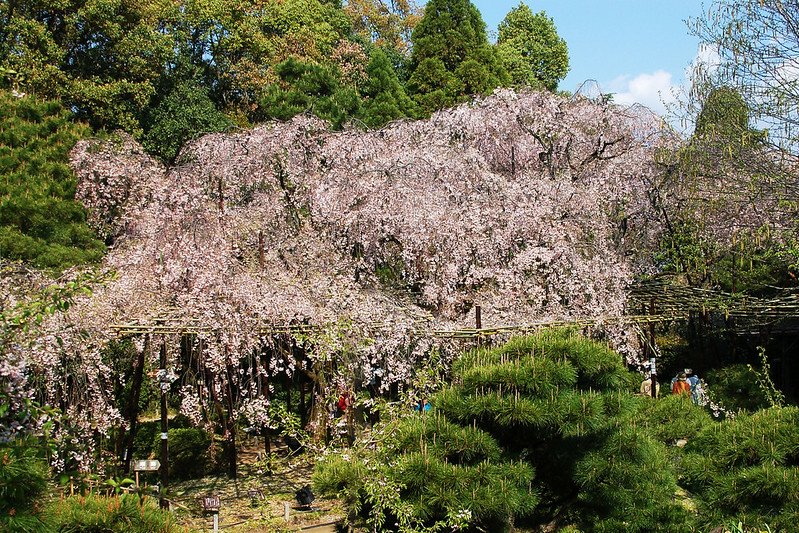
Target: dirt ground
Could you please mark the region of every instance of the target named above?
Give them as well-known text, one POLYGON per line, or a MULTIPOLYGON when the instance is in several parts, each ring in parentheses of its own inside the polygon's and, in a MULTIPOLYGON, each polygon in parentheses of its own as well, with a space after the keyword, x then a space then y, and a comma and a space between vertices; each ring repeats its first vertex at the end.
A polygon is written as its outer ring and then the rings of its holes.
POLYGON ((293 456, 285 446, 273 443, 273 461, 267 461, 264 453, 262 439, 250 438, 239 450, 239 468, 237 480, 231 480, 226 476, 208 477, 171 484, 172 507, 180 523, 195 531, 212 531, 213 517, 202 512, 201 497, 207 495, 218 495, 220 500, 219 530, 240 533, 286 533, 290 532, 331 533, 336 531, 336 524, 340 522, 344 514, 341 502, 317 496, 310 507, 300 507, 295 498, 296 491, 310 483, 313 469, 313 455, 309 452, 293 456), (285 519, 287 504, 289 520, 285 519))

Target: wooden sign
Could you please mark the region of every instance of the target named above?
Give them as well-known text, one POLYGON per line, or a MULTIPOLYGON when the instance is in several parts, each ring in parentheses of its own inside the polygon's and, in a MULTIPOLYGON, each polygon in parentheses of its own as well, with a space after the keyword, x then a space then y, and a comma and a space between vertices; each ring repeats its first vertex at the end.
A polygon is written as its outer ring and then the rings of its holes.
POLYGON ((218 495, 210 495, 202 497, 203 510, 207 512, 218 513, 220 508, 220 499, 218 495))
POLYGON ((160 469, 160 461, 156 459, 147 459, 143 460, 134 460, 134 471, 156 471, 160 469))

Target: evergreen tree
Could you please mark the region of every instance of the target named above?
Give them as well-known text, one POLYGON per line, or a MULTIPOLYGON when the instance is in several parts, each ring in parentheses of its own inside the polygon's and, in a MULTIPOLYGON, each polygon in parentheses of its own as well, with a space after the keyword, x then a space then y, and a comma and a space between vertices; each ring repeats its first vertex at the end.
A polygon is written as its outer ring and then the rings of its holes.
POLYGON ((484 22, 477 8, 468 0, 432 0, 426 4, 424 16, 412 33, 413 50, 411 58, 409 87, 415 98, 426 113, 464 101, 471 95, 478 93, 486 94, 494 88, 509 81, 508 74, 499 62, 495 51, 488 42, 484 22))
POLYGON ((30 97, 17 98, 4 91, 0 91, 0 199, 0 256, 29 262, 35 266, 60 269, 76 264, 98 260, 103 254, 106 248, 87 225, 84 208, 74 200, 76 181, 68 162, 68 154, 77 141, 88 133, 88 127, 70 122, 71 115, 56 102, 42 102, 30 97))
POLYGON ((416 113, 416 107, 414 103, 406 93, 398 78, 396 73, 387 56, 380 48, 374 48, 367 69, 368 80, 362 94, 365 98, 361 110, 360 118, 368 127, 379 127, 393 120, 405 117, 414 117, 416 113))
POLYGON ((530 86, 535 88, 542 87, 552 91, 556 90, 558 82, 565 77, 569 69, 569 61, 567 44, 558 34, 553 20, 542 11, 536 14, 525 4, 521 4, 509 12, 500 24, 497 45, 499 55, 515 86, 530 86))
POLYGON ((357 115, 360 105, 359 97, 353 88, 341 85, 333 68, 321 65, 303 62, 291 58, 276 66, 275 70, 280 79, 279 83, 269 86, 260 101, 262 118, 286 120, 300 113, 310 112, 331 123, 334 129, 341 128, 344 122, 357 115))
POLYGON ((150 153, 155 154, 168 161, 174 160, 179 150, 184 143, 204 133, 223 131, 231 124, 225 115, 216 109, 208 94, 208 91, 192 80, 186 80, 178 83, 160 104, 152 112, 149 121, 151 125, 143 140, 143 145, 150 153))
POLYGON ((730 87, 718 87, 711 90, 706 99, 697 119, 694 134, 695 138, 704 138, 710 136, 723 138, 727 140, 741 140, 742 136, 749 130, 749 108, 738 90, 730 87))

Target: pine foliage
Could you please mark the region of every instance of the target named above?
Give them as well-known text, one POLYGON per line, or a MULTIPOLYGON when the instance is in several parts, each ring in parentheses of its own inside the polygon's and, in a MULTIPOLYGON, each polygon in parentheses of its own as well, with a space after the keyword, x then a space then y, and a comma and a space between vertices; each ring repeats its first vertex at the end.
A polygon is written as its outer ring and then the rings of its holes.
POLYGON ((262 118, 286 120, 300 113, 311 113, 329 122, 334 129, 340 129, 346 121, 358 113, 360 106, 360 99, 354 89, 341 83, 335 69, 327 66, 299 61, 292 57, 276 66, 275 70, 279 77, 279 82, 268 87, 260 101, 262 118))
MULTIPOLYGON (((436 412, 415 415, 391 423, 376 457, 368 455, 362 464, 390 464, 382 473, 402 491, 400 501, 410 506, 419 525, 444 524, 460 508, 472 512, 469 524, 472 530, 503 531, 512 526, 574 526, 586 531, 679 531, 691 520, 684 508, 674 501, 677 475, 665 440, 649 433, 645 423, 637 427, 634 421, 650 399, 634 397, 630 392, 632 380, 620 357, 602 344, 587 339, 570 330, 549 330, 529 337, 513 339, 498 348, 471 350, 453 364, 453 384, 431 397, 436 412)), ((344 490, 361 513, 373 513, 375 508, 360 506, 370 501, 368 483, 354 480, 357 490, 345 488, 361 465, 342 466, 339 459, 323 462, 317 474, 320 488, 344 490)))
POLYGON ((704 523, 717 523, 721 517, 732 517, 749 525, 767 522, 776 530, 793 530, 799 512, 799 407, 776 407, 749 414, 742 414, 731 420, 704 428, 686 447, 687 454, 683 460, 685 483, 688 489, 701 494, 700 515, 704 523))
POLYGON ((57 102, 41 102, 32 97, 17 98, 5 91, 0 91, 0 206, 0 257, 25 261, 42 268, 62 269, 73 265, 98 260, 106 249, 86 223, 84 208, 74 200, 76 179, 68 163, 68 153, 79 139, 87 134, 87 127, 71 122, 69 113, 57 102))

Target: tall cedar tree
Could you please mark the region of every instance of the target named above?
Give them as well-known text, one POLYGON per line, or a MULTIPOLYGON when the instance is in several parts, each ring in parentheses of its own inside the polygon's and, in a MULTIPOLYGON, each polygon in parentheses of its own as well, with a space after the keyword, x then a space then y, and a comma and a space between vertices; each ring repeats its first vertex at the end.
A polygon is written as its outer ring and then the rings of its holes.
POLYGON ((0 256, 16 260, 23 260, 39 267, 60 269, 80 263, 97 260, 103 255, 105 247, 87 225, 84 208, 74 200, 76 179, 68 164, 68 153, 77 141, 88 133, 88 127, 71 122, 71 115, 58 103, 42 102, 30 97, 16 98, 4 91, 0 91, 0 256))
POLYGON ((426 4, 424 16, 414 30, 412 36, 413 49, 411 59, 409 89, 426 114, 465 101, 470 95, 487 93, 500 85, 508 83, 509 77, 488 41, 484 22, 477 8, 468 0, 432 0, 426 4))
POLYGON ((542 87, 552 91, 557 89, 558 82, 565 77, 569 69, 569 61, 567 44, 558 34, 553 20, 544 12, 534 13, 526 4, 521 4, 509 12, 499 26, 499 34, 497 44, 498 52, 504 66, 510 75, 513 85, 518 87, 529 86, 536 88, 542 87))

